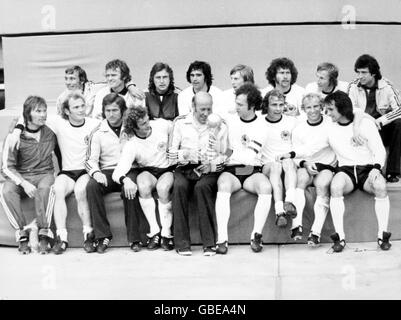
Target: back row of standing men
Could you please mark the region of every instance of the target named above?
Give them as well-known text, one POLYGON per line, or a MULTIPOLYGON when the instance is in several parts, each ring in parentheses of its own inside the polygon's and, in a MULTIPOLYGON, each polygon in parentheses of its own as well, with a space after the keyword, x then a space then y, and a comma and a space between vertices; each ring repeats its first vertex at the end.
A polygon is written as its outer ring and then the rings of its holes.
MULTIPOLYGON (((333 237, 335 251, 341 251, 345 244, 342 222, 344 213, 343 196, 358 187, 376 195, 376 211, 379 223, 378 241, 382 249, 389 249, 390 234, 387 230, 389 203, 384 179, 380 172, 384 165, 385 151, 374 123, 351 112, 359 108, 380 122, 383 142, 391 142, 387 170, 387 180, 398 180, 400 140, 399 119, 391 122, 383 115, 389 113, 397 115, 400 106, 398 93, 387 80, 382 79, 377 61, 371 55, 360 56, 354 66, 359 78, 350 83, 347 89, 350 98, 340 90, 344 84, 337 81, 338 71, 334 65, 325 63, 318 66, 318 82, 307 87, 316 93, 307 94, 296 84, 297 72, 291 60, 283 58, 273 60, 266 73, 272 88, 266 88, 263 101, 260 92, 253 84, 253 72, 249 67, 240 65, 231 70, 233 89, 223 93, 213 86, 210 65, 196 60, 187 70, 187 79, 192 85, 178 94, 175 90, 172 70, 166 64, 158 63, 151 69, 149 89, 144 98, 131 81, 128 67, 123 61, 114 60, 106 65, 107 86, 93 95, 94 85, 86 81, 86 73, 79 66, 66 70, 67 91, 58 99, 58 108, 62 116, 47 120, 47 124, 54 132, 61 150, 62 168, 54 184, 55 200, 54 216, 57 228, 57 241, 52 250, 61 254, 68 247, 65 197, 74 190, 83 227, 86 252, 105 252, 112 237, 105 212, 103 194, 123 189, 128 238, 132 249, 137 252, 141 246, 138 215, 133 213, 142 210, 150 226, 148 248, 174 248, 182 255, 191 255, 188 222, 188 191, 193 188, 197 204, 205 256, 227 252, 228 244, 227 226, 230 213, 230 195, 241 187, 258 195, 251 241, 252 251, 259 252, 262 248, 262 230, 269 211, 272 192, 274 197, 277 227, 286 227, 289 218, 294 218, 291 236, 295 239, 302 238, 302 214, 305 203, 304 188, 314 180, 318 196, 315 206, 315 223, 307 241, 312 245, 319 244, 320 232, 329 207, 329 186, 333 178, 330 205, 337 233, 333 237), (331 126, 323 116, 321 95, 327 95, 325 104, 333 121, 347 126, 331 126), (155 216, 155 204, 152 197, 152 189, 157 189, 161 231, 155 216), (225 122, 207 120, 212 109, 223 118, 225 122), (89 148, 82 148, 82 139, 91 132, 89 148), (85 118, 86 114, 106 118, 100 125, 95 119, 85 118), (284 202, 281 172, 285 172, 285 200, 284 202), (124 147, 120 158, 120 140, 128 140, 124 147), (174 209, 174 245, 171 229, 174 209), (216 213, 217 233, 212 224, 216 213), (123 113, 128 110, 122 131, 123 113), (265 118, 258 112, 261 104, 265 118), (355 145, 349 145, 354 135, 355 145), (335 169, 336 157, 340 167, 335 169), (138 168, 130 170, 133 163, 138 168), (169 120, 175 119, 174 126, 169 120)), ((34 195, 39 183, 32 158, 27 141, 28 176, 19 176, 3 187, 2 202, 11 223, 18 231, 20 251, 28 252, 26 225, 14 194, 34 195)), ((19 126, 27 140, 41 142, 43 117, 34 125, 31 114, 46 103, 30 96, 24 106, 24 123, 19 126)), ((41 205, 41 252, 49 252, 51 201, 42 198, 41 205)), ((12 180, 13 174, 10 164, 23 149, 15 150, 7 138, 3 158, 3 172, 12 180)))

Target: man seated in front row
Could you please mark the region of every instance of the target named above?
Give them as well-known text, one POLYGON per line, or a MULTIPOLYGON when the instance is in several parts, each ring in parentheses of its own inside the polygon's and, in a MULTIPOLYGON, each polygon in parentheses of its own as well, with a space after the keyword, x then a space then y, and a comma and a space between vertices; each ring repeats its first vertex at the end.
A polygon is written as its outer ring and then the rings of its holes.
POLYGON ((31 252, 29 244, 29 233, 27 229, 27 223, 21 205, 21 197, 27 197, 35 199, 35 210, 39 232, 39 253, 44 254, 50 252, 53 235, 50 226, 53 211, 54 193, 51 188, 54 182, 54 168, 52 156, 57 140, 52 130, 45 125, 47 114, 47 104, 43 98, 36 96, 29 96, 25 101, 23 107, 23 114, 25 127, 21 134, 19 148, 10 148, 8 136, 3 147, 3 158, 2 171, 7 180, 0 187, 0 201, 11 224, 17 231, 16 236, 19 244, 18 251, 25 255, 31 252))
POLYGON ((140 207, 137 199, 128 199, 120 184, 112 180, 112 174, 119 161, 122 147, 128 139, 123 127, 123 116, 127 108, 125 101, 121 96, 115 93, 110 93, 103 98, 103 117, 105 118, 100 125, 90 135, 86 163, 86 169, 91 178, 86 187, 87 196, 95 235, 96 249, 98 253, 104 253, 108 248, 113 237, 107 216, 104 199, 104 195, 113 192, 122 192, 127 233, 127 238, 131 248, 135 252, 139 251, 140 233, 139 229, 140 221, 139 211, 140 207))
POLYGON ((271 186, 269 180, 262 172, 262 162, 261 149, 266 139, 264 118, 255 114, 255 110, 259 110, 262 100, 261 94, 255 85, 247 82, 236 90, 236 105, 237 115, 230 115, 227 119, 227 124, 229 132, 229 148, 232 152, 227 165, 224 171, 220 176, 217 182, 218 189, 216 201, 216 216, 218 233, 217 246, 216 250, 218 254, 226 254, 228 250, 228 223, 230 215, 230 200, 231 194, 236 192, 242 188, 247 191, 258 195, 258 199, 254 210, 254 226, 250 236, 251 240, 251 249, 255 252, 260 252, 263 246, 262 239, 262 232, 270 209, 271 201, 271 186))
POLYGON ((172 202, 174 215, 174 234, 175 248, 178 254, 185 256, 192 255, 190 238, 189 221, 189 197, 192 192, 196 202, 199 219, 200 232, 205 256, 215 255, 216 233, 214 224, 215 216, 215 197, 217 189, 218 170, 216 161, 224 155, 227 149, 227 126, 222 122, 211 135, 208 126, 208 117, 212 112, 213 100, 211 94, 204 92, 199 92, 194 95, 192 102, 192 112, 184 116, 177 117, 174 123, 172 140, 169 152, 170 158, 176 161, 178 165, 174 173, 174 181, 172 202))
POLYGON ((163 119, 149 120, 148 112, 146 108, 142 107, 135 107, 129 109, 125 121, 125 132, 132 138, 124 145, 120 159, 112 175, 114 181, 123 185, 125 189, 129 189, 138 199, 150 227, 149 240, 147 247, 150 251, 156 249, 161 245, 164 250, 173 250, 173 238, 171 229, 173 219, 171 205, 171 189, 173 185, 173 168, 170 164, 167 154, 170 133, 172 125, 171 121, 163 119), (151 193, 155 190, 157 191, 161 231, 156 218, 156 208, 155 201, 151 193), (137 173, 137 178, 126 176, 134 163, 137 167, 133 170, 137 173))
POLYGON ((286 227, 288 218, 294 218, 297 214, 294 204, 296 183, 296 167, 293 159, 287 159, 281 160, 277 157, 283 154, 291 151, 292 147, 291 139, 292 131, 295 126, 297 121, 295 117, 284 115, 285 98, 282 93, 275 89, 272 90, 264 97, 262 105, 262 114, 266 114, 265 121, 265 126, 266 142, 263 146, 262 150, 263 172, 269 179, 272 186, 275 211, 276 215, 276 225, 282 228, 286 227), (283 203, 283 189, 282 174, 284 171, 285 199, 283 203))
POLYGON ((366 119, 362 119, 360 125, 360 132, 365 141, 364 145, 357 145, 352 141, 353 133, 353 125, 354 117, 352 103, 348 95, 341 91, 337 91, 327 96, 324 101, 328 115, 329 115, 334 123, 328 133, 329 143, 337 157, 339 166, 330 186, 331 191, 330 208, 336 233, 331 236, 334 243, 333 248, 334 252, 341 252, 344 248, 346 244, 343 224, 345 207, 344 206, 344 196, 352 192, 358 188, 366 192, 375 196, 375 211, 378 223, 378 244, 382 250, 389 250, 391 246, 389 241, 391 234, 388 230, 388 225, 390 206, 389 198, 387 194, 386 181, 381 171, 385 162, 386 152, 377 129, 373 121, 366 119))

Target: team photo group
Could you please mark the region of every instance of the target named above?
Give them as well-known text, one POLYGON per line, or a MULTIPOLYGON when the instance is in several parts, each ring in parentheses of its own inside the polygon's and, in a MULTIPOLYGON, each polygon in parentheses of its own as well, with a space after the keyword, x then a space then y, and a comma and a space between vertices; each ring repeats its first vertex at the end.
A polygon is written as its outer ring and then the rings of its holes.
POLYGON ((387 192, 387 183, 397 183, 400 177, 401 128, 401 97, 399 91, 381 73, 378 61, 368 53, 354 58, 355 80, 340 81, 337 65, 324 61, 316 67, 316 77, 304 88, 297 84, 298 70, 291 59, 283 57, 272 60, 265 73, 269 85, 265 88, 256 87, 252 67, 240 64, 226 71, 233 87, 225 92, 214 86, 211 66, 205 61, 193 61, 188 68, 185 76, 190 86, 182 90, 175 87, 173 70, 167 63, 156 62, 150 70, 148 89, 143 91, 137 87, 125 62, 118 59, 110 61, 104 67, 105 84, 91 82, 82 66, 72 66, 65 70, 65 89, 57 99, 52 113, 44 97, 33 95, 26 98, 19 119, 14 121, 4 142, 2 153, 2 173, 6 180, 0 187, 0 202, 11 225, 15 229, 19 253, 31 253, 30 229, 35 223, 39 234, 38 252, 60 254, 68 250, 67 197, 74 192, 79 216, 82 222, 83 248, 88 253, 106 253, 113 239, 104 197, 111 192, 119 192, 123 202, 128 245, 133 252, 158 249, 173 250, 184 256, 192 255, 189 217, 194 214, 197 220, 204 255, 227 254, 230 240, 229 228, 231 195, 242 189, 257 196, 253 212, 253 227, 249 236, 251 252, 261 252, 263 248, 263 231, 271 206, 275 214, 275 227, 289 230, 289 236, 296 242, 307 236, 307 246, 318 247, 321 242, 321 234, 326 217, 331 214, 335 232, 331 235, 333 252, 340 252, 346 247, 346 235, 344 231, 345 196, 359 189, 374 197, 374 209, 377 220, 377 243, 381 250, 389 250, 391 246, 388 225, 391 204, 387 192), (305 189, 315 186, 316 199, 313 205, 314 221, 309 233, 304 235, 303 214, 306 203, 305 189), (26 218, 22 209, 21 198, 33 198, 37 218, 32 222, 26 218))

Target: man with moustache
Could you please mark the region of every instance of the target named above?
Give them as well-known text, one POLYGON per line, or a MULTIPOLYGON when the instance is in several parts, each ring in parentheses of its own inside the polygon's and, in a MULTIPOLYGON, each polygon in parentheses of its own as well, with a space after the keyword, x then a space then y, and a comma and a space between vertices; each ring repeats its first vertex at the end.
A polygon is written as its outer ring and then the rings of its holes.
POLYGON ((284 113, 286 114, 295 116, 300 114, 303 96, 305 93, 305 89, 296 84, 298 73, 293 61, 285 57, 277 58, 272 61, 266 72, 266 78, 270 84, 267 87, 261 90, 263 98, 270 90, 276 89, 285 96, 285 104, 284 113))

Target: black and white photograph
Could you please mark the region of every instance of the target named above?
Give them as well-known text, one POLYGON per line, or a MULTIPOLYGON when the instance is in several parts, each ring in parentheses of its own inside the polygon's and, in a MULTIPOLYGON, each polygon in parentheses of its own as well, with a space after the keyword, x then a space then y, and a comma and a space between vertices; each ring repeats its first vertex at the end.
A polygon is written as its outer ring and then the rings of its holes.
POLYGON ((112 0, 0 0, 0 300, 129 300, 142 310, 145 319, 212 318, 255 318, 261 301, 326 300, 401 300, 401 0, 320 0, 112 0))

